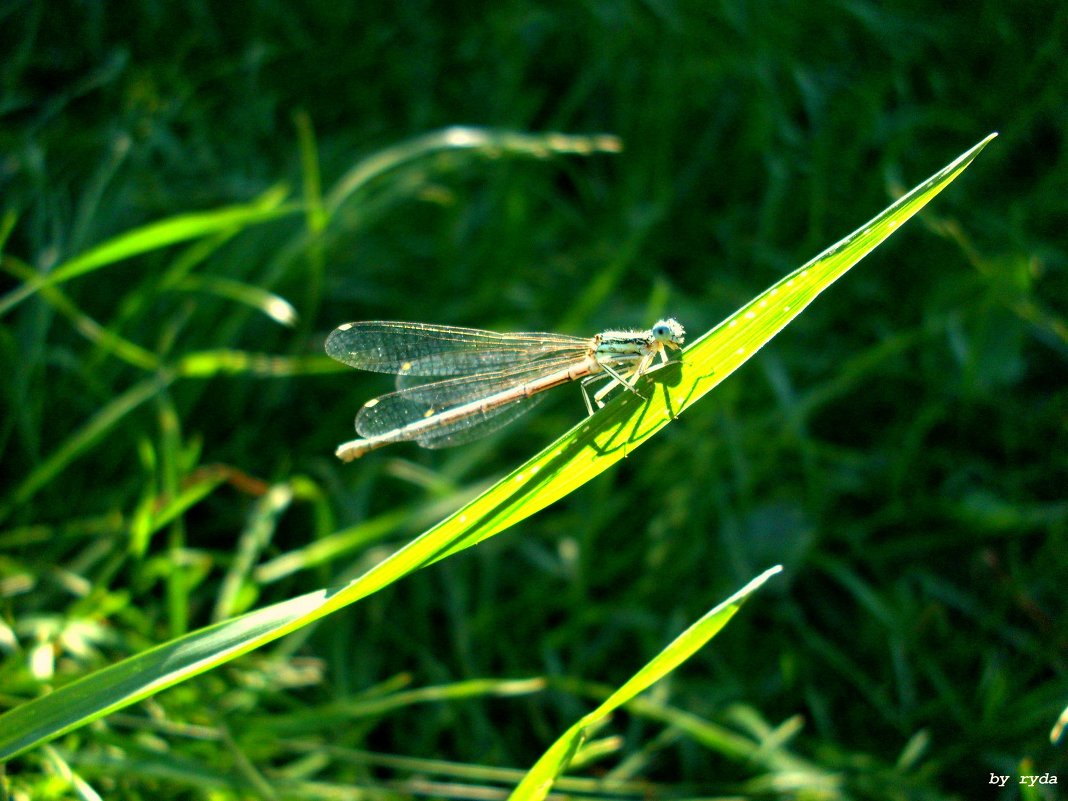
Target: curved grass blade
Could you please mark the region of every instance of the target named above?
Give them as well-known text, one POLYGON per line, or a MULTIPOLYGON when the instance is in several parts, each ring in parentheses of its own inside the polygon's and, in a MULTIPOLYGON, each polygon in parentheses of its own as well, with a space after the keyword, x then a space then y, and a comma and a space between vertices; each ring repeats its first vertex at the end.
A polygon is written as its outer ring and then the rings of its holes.
POLYGON ((325 200, 324 207, 329 218, 355 193, 377 177, 402 165, 438 152, 455 151, 473 151, 495 157, 503 154, 544 158, 554 154, 588 155, 595 152, 616 153, 623 149, 618 137, 606 134, 586 136, 557 133, 530 134, 511 130, 454 126, 415 137, 379 151, 355 164, 336 184, 325 200))
POLYGON ((245 653, 302 625, 310 612, 322 606, 331 594, 331 590, 319 590, 198 631, 168 642, 73 682, 47 695, 24 704, 0 716, 0 762, 32 747, 83 725, 245 653))
POLYGON ((553 743, 522 780, 510 797, 510 801, 540 801, 546 797, 557 777, 567 768, 592 729, 623 705, 631 701, 688 659, 720 631, 739 609, 743 600, 781 570, 781 566, 775 566, 757 577, 740 590, 707 613, 665 648, 595 709, 581 718, 553 743))
MULTIPOLYGON (((474 500, 344 587, 322 590, 197 631, 102 670, 0 716, 0 761, 252 650, 378 591, 409 573, 488 538, 540 510, 602 472, 636 448, 746 361, 822 291, 926 204, 960 174, 993 137, 988 137, 860 229, 757 297, 684 351, 683 360, 646 376, 637 386, 646 399, 642 401, 625 392, 474 500)), ((232 364, 221 351, 181 363, 179 375, 213 374, 221 369, 250 369, 244 354, 232 364)))
POLYGON ((204 378, 227 374, 244 374, 265 377, 326 374, 339 372, 342 368, 324 355, 281 356, 269 353, 243 351, 228 349, 196 351, 184 354, 176 361, 173 367, 175 374, 183 378, 204 378))
POLYGON ((278 218, 299 210, 295 204, 283 204, 284 191, 272 190, 253 203, 208 211, 180 215, 145 225, 112 238, 61 264, 51 271, 24 283, 0 299, 0 317, 45 286, 52 286, 132 257, 182 242, 202 238, 225 231, 246 227, 278 218))
MULTIPOLYGON (((70 321, 74 329, 91 342, 103 353, 109 353, 137 367, 147 370, 157 370, 161 364, 157 355, 103 326, 84 312, 60 289, 54 286, 42 286, 41 291, 42 297, 60 313, 70 321)), ((28 284, 37 281, 40 275, 26 264, 10 256, 0 255, 0 268, 28 284)))
POLYGON ((176 282, 172 288, 181 291, 202 292, 235 301, 257 310, 280 324, 291 327, 295 325, 298 317, 296 309, 285 299, 260 287, 223 277, 210 275, 188 275, 176 282))

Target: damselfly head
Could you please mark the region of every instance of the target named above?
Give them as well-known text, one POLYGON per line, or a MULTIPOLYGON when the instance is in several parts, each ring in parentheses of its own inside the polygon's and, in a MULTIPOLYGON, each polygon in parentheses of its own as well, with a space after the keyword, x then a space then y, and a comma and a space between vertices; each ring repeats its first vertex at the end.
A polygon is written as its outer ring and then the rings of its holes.
POLYGON ((658 321, 651 329, 651 333, 654 339, 663 345, 673 349, 679 349, 685 340, 685 331, 682 325, 672 317, 667 319, 658 321))

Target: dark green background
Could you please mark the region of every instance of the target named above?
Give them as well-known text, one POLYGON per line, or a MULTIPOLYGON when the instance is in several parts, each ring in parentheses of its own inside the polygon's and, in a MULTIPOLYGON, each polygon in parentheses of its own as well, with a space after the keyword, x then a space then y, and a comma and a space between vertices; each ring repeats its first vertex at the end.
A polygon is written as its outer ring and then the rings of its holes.
MULTIPOLYGON (((328 704, 407 671, 415 687, 479 677, 567 676, 617 685, 706 609, 765 567, 782 562, 787 570, 662 691, 680 708, 745 731, 743 709, 775 725, 797 714, 805 721, 790 747, 843 779, 848 795, 877 798, 978 798, 990 775, 1068 771, 1047 733, 1068 699, 1063 603, 1068 553, 1068 323, 1065 5, 1055 4, 589 2, 567 4, 265 3, 6 3, 0 7, 0 212, 19 215, 5 251, 42 270, 122 231, 170 215, 247 201, 279 182, 301 192, 295 114, 309 115, 327 188, 359 159, 414 135, 454 124, 620 135, 622 154, 549 159, 440 159, 381 180, 376 202, 339 221, 318 245, 326 267, 318 298, 300 257, 270 286, 305 315, 292 331, 216 299, 160 293, 132 320, 120 312, 176 254, 154 254, 64 285, 82 310, 149 349, 234 349, 283 354, 317 353, 328 330, 346 320, 385 318, 584 334, 673 314, 699 335, 757 292, 845 235, 993 130, 1001 134, 958 181, 712 395, 623 464, 516 529, 325 621, 301 652, 326 660, 323 683, 259 699, 259 708, 221 716, 239 743, 257 734, 249 716, 328 704), (914 768, 894 768, 902 749, 919 732, 930 738, 914 768)), ((269 482, 307 475, 341 526, 442 496, 508 470, 579 418, 583 405, 570 389, 494 440, 447 453, 402 446, 345 467, 331 457, 361 401, 388 388, 385 379, 345 373, 268 379, 240 375, 177 384, 170 392, 184 438, 203 440, 190 468, 222 463, 269 482)), ((142 615, 111 620, 119 640, 66 672, 83 673, 168 636, 159 575, 123 552, 128 520, 152 479, 142 448, 161 439, 158 414, 146 407, 2 523, 8 534, 35 523, 53 530, 111 513, 121 518, 106 534, 123 569, 98 575, 84 554, 102 540, 74 535, 14 546, 4 571, 45 577, 62 567, 124 592, 142 615)), ((0 320, 0 363, 4 376, 0 487, 12 487, 104 404, 144 376, 99 357, 37 298, 0 320)), ((525 768, 589 703, 558 691, 521 700, 410 707, 371 726, 329 725, 323 734, 336 745, 525 768)), ((719 757, 685 736, 654 746, 639 775, 692 795, 755 791, 760 768, 719 757)), ((228 487, 196 506, 184 520, 185 539, 215 565, 196 587, 189 625, 205 624, 220 576, 254 499, 228 487)), ((259 285, 272 256, 301 226, 293 219, 243 232, 199 270, 259 285)), ((10 625, 34 615, 75 616, 71 598, 53 588, 0 601, 10 625)), ((191 719, 234 679, 225 672, 160 697, 176 718, 191 719)), ((337 580, 354 555, 263 590, 259 605, 337 580)), ((316 531, 310 507, 298 505, 281 519, 271 552, 305 545, 316 531)), ((612 724, 630 755, 656 740, 662 726, 623 716, 612 724)), ((13 696, 30 694, 17 653, 5 667, 13 696)), ((420 529, 415 521, 379 544, 392 549, 420 529)), ((345 765, 329 765, 319 778, 348 781, 345 765)), ((255 751, 259 768, 288 757, 255 751)), ((227 771, 226 753, 197 755, 227 771)), ((168 554, 161 534, 149 557, 168 554)), ((143 792, 133 770, 126 793, 143 792)))

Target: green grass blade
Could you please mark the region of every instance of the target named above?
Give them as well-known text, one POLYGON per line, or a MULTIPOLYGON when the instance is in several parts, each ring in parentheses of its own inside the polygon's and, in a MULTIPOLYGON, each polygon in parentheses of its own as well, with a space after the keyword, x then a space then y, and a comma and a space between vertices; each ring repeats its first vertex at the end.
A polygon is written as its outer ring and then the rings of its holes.
MULTIPOLYGON (((849 237, 769 289, 686 349, 682 362, 655 372, 638 385, 646 399, 641 401, 626 392, 464 507, 344 587, 320 591, 201 630, 105 669, 0 716, 0 760, 238 656, 378 591, 405 575, 504 530, 582 485, 637 447, 741 365, 822 291, 888 236, 961 173, 993 136, 984 140, 849 237)), ((187 355, 176 367, 181 376, 241 371, 274 374, 308 370, 311 364, 253 354, 222 351, 187 355)))
POLYGON ((293 305, 277 294, 243 282, 218 276, 208 275, 189 275, 174 283, 171 288, 181 291, 203 292, 240 303, 259 311, 268 317, 285 326, 293 327, 297 320, 297 312, 293 305))
POLYGON ((27 749, 151 695, 165 688, 243 654, 298 627, 330 598, 331 590, 319 590, 198 631, 168 642, 73 682, 43 697, 24 704, 0 716, 0 762, 27 749))
POLYGON ((1068 706, 1061 713, 1051 730, 1050 735, 1050 742, 1054 745, 1058 744, 1066 728, 1068 728, 1068 706))
POLYGON ((43 462, 39 465, 20 483, 13 490, 0 508, 0 520, 4 519, 14 508, 24 503, 83 453, 98 442, 129 413, 161 392, 175 377, 170 373, 162 372, 157 375, 144 380, 114 399, 93 416, 85 425, 73 434, 43 462))
POLYGON ((544 692, 548 683, 543 677, 514 679, 476 678, 440 685, 398 689, 394 691, 365 693, 326 704, 284 712, 251 716, 256 730, 266 737, 291 738, 320 732, 325 728, 351 726, 360 718, 377 718, 418 705, 447 703, 475 698, 494 697, 498 698, 517 697, 544 692))
POLYGON ((489 156, 508 154, 544 158, 554 154, 571 154, 586 155, 597 152, 614 153, 623 149, 618 137, 607 135, 577 136, 558 133, 531 134, 514 131, 455 126, 413 138, 379 151, 354 165, 336 184, 325 200, 326 213, 331 216, 355 193, 375 178, 405 164, 438 152, 451 151, 471 151, 484 153, 489 156))
POLYGON ((453 543, 439 554, 440 559, 493 535, 539 511, 585 483, 633 451, 748 360, 822 292, 938 194, 963 171, 996 134, 990 135, 846 238, 831 247, 759 295, 685 349, 681 360, 649 374, 637 386, 644 399, 623 391, 595 415, 586 419, 493 487, 429 533, 449 533, 453 543))
MULTIPOLYGON (((340 590, 324 589, 193 632, 91 674, 42 697, 0 715, 0 762, 182 681, 206 671, 298 629, 385 585, 396 570, 382 570, 383 565, 396 560, 407 548, 340 590)), ((701 646, 735 611, 732 605, 778 569, 774 569, 719 606, 683 635, 598 709, 608 711, 638 693, 701 646)))
MULTIPOLYGON (((102 325, 85 313, 58 288, 53 286, 46 286, 41 288, 42 297, 60 313, 70 321, 74 329, 87 339, 92 342, 104 353, 109 353, 130 364, 146 370, 157 370, 160 365, 159 359, 155 354, 128 340, 102 325)), ((7 256, 0 255, 0 267, 21 280, 30 283, 38 279, 38 275, 32 268, 18 260, 7 256)))
POLYGON ((0 255, 3 255, 7 241, 18 220, 18 214, 12 209, 6 209, 0 219, 0 255))
POLYGON ((237 542, 233 558, 221 582, 212 618, 220 621, 247 610, 252 604, 247 602, 241 607, 246 589, 250 589, 247 579, 264 550, 268 547, 275 533, 279 517, 290 507, 295 497, 294 487, 286 482, 272 487, 255 503, 246 526, 237 542))
POLYGON ((294 114, 293 120, 297 131, 303 181, 303 191, 307 228, 314 233, 321 233, 327 225, 327 219, 323 206, 321 187, 321 179, 316 140, 311 118, 305 111, 299 111, 294 114))
POLYGON ((271 220, 297 211, 299 207, 292 204, 282 204, 284 192, 274 191, 252 204, 224 208, 211 211, 185 214, 152 223, 116 236, 61 264, 51 271, 23 284, 0 299, 0 316, 44 287, 55 285, 132 257, 163 248, 180 242, 198 239, 234 229, 239 229, 271 220))
POLYGON ((339 372, 339 365, 324 354, 292 357, 263 353, 233 350, 213 350, 185 353, 177 360, 173 368, 176 374, 185 378, 204 378, 227 374, 248 374, 266 377, 325 374, 339 372))
POLYGON ((557 777, 566 769, 592 729, 623 705, 629 702, 691 657, 722 629, 738 610, 743 600, 783 568, 777 566, 766 571, 733 595, 707 613, 665 648, 595 709, 583 717, 565 732, 543 755, 519 784, 511 796, 512 801, 539 801, 545 798, 557 777))

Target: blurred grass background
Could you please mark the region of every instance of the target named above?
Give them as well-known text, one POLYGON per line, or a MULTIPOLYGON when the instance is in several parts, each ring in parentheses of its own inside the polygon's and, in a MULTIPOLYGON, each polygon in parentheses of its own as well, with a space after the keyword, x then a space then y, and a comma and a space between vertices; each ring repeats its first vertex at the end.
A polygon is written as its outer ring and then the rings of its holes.
MULTIPOLYGON (((583 412, 577 393, 560 392, 535 415, 487 441, 440 453, 402 446, 345 467, 332 458, 361 402, 388 389, 387 379, 333 369, 320 354, 327 331, 347 320, 383 318, 584 334, 673 314, 697 335, 995 129, 1002 135, 926 213, 867 259, 740 372, 642 452, 513 531, 427 570, 306 632, 57 742, 62 757, 110 798, 252 792, 270 798, 276 777, 363 787, 369 794, 465 796, 488 790, 473 765, 524 768, 589 705, 593 683, 617 684, 700 614, 760 570, 781 561, 787 572, 653 698, 740 736, 749 748, 733 749, 650 714, 618 718, 590 775, 636 781, 651 796, 803 796, 796 763, 765 758, 778 748, 802 758, 829 797, 962 799, 983 794, 991 775, 1066 771, 1047 733, 1068 698, 1062 605, 1068 542, 1068 324, 1065 8, 1061 3, 931 5, 918 3, 761 4, 597 0, 560 6, 185 2, 7 3, 0 7, 0 203, 4 293, 111 237, 162 218, 251 202, 283 185, 297 203, 315 186, 314 153, 325 195, 357 162, 413 137, 451 125, 619 135, 624 152, 544 159, 447 153, 417 160, 372 180, 324 226, 312 207, 222 237, 140 256, 37 294, 0 317, 0 546, 4 707, 212 619, 341 580, 372 563, 572 424, 583 412), (544 675, 552 691, 424 702, 399 690, 544 675), (216 352, 203 378, 167 379, 116 354, 106 334, 139 346, 167 365, 195 352, 216 352), (59 462, 72 437, 125 397, 131 408, 59 462), (261 312, 266 290, 291 303, 300 318, 289 327, 261 312), (275 362, 223 363, 222 350, 281 357, 275 362), (412 758, 451 760, 440 774, 412 758), (358 705, 382 696, 401 699, 383 709, 358 705)), ((36 753, 12 767, 18 788, 40 788, 54 764, 36 753)), ((326 797, 303 783, 282 797, 326 797)))

